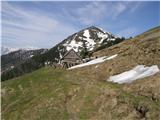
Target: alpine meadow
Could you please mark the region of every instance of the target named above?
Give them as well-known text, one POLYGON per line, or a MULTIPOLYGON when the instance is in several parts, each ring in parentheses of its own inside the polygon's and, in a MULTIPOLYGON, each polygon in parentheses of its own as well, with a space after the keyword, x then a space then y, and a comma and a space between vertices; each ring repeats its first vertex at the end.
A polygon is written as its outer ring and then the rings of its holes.
POLYGON ((160 29, 160 1, 1 1, 1 79, 1 119, 4 120, 160 120, 160 29))

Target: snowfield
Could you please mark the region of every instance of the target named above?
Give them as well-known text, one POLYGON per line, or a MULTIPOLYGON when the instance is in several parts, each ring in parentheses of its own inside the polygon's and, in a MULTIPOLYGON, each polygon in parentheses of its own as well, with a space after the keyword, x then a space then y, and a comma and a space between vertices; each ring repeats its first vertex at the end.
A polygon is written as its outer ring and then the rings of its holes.
POLYGON ((87 37, 82 39, 87 41, 87 47, 89 50, 89 51, 93 50, 95 44, 96 44, 93 39, 90 39, 90 37, 89 30, 85 30, 83 36, 87 37))
POLYGON ((95 64, 104 62, 104 61, 112 59, 116 57, 117 57, 118 54, 116 54, 109 57, 105 56, 104 56, 90 61, 85 63, 81 64, 68 68, 68 69, 72 69, 86 66, 95 64))
POLYGON ((104 44, 108 44, 111 41, 117 40, 115 39, 119 37, 117 37, 108 32, 103 32, 105 31, 98 30, 98 28, 94 27, 96 28, 92 27, 94 28, 87 28, 74 34, 66 39, 66 40, 63 44, 63 45, 66 49, 68 51, 72 49, 74 49, 76 53, 77 52, 81 52, 84 47, 84 43, 88 51, 91 51, 98 47, 99 47, 104 44))
POLYGON ((151 76, 155 74, 160 71, 157 65, 154 65, 150 67, 145 67, 145 65, 137 65, 137 66, 130 70, 117 75, 111 76, 108 81, 109 81, 121 84, 126 83, 130 83, 135 80, 146 77, 151 76))
POLYGON ((104 40, 104 39, 108 38, 108 34, 104 33, 106 34, 98 32, 97 35, 100 39, 101 37, 100 43, 99 41, 100 45, 104 40))
POLYGON ((77 51, 78 53, 78 49, 80 46, 81 48, 83 43, 81 42, 77 42, 74 40, 72 40, 71 43, 66 45, 66 44, 63 45, 68 47, 66 47, 67 51, 68 51, 72 49, 74 49, 76 53, 77 51))

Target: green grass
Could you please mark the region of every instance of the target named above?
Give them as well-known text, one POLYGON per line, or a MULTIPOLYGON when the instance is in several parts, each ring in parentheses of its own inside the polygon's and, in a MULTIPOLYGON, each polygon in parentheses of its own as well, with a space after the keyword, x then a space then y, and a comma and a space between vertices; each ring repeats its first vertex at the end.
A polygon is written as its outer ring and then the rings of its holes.
MULTIPOLYGON (((45 117, 46 115, 47 114, 51 112, 47 109, 51 106, 47 104, 46 101, 51 98, 54 98, 54 103, 58 102, 63 105, 64 105, 63 101, 65 96, 67 92, 70 87, 70 83, 64 80, 62 74, 66 74, 64 70, 54 70, 51 68, 44 68, 30 74, 17 78, 13 80, 2 82, 2 89, 6 89, 6 95, 3 97, 2 95, 2 110, 6 111, 2 114, 2 118, 11 119, 16 119, 21 118, 23 114, 33 114, 29 112, 29 111, 25 113, 25 110, 29 109, 33 109, 31 108, 38 105, 38 104, 42 104, 40 106, 42 107, 43 111, 35 114, 42 114, 42 116, 40 116, 40 120, 44 114, 45 117), (14 114, 18 117, 16 117, 12 118, 14 114), (58 88, 59 90, 60 91, 55 92, 58 88)), ((62 108, 58 110, 54 110, 56 114, 55 114, 57 118, 57 116, 66 118, 67 116, 66 111, 62 106, 62 108)), ((53 104, 53 106, 57 106, 59 104, 53 104)))
POLYGON ((42 68, 32 73, 10 80, 2 82, 2 90, 6 92, 2 96, 2 119, 9 120, 20 120, 24 119, 33 120, 63 120, 76 119, 80 120, 97 119, 106 119, 110 113, 112 119, 122 119, 128 115, 129 111, 123 113, 119 113, 118 110, 123 106, 127 106, 130 111, 134 110, 134 106, 139 105, 146 103, 149 107, 151 111, 151 118, 155 118, 156 114, 159 109, 159 104, 154 102, 147 98, 140 96, 135 96, 131 93, 123 91, 123 85, 118 85, 118 84, 100 81, 95 80, 91 80, 88 74, 88 78, 84 73, 83 75, 76 71, 69 71, 61 69, 56 69, 50 67, 42 68), (115 100, 118 103, 114 103, 115 100))

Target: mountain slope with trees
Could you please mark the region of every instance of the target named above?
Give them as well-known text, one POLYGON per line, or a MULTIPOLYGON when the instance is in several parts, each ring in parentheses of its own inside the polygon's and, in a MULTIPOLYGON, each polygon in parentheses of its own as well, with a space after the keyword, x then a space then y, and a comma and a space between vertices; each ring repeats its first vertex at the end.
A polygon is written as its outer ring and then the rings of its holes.
MULTIPOLYGON (((87 28, 86 28, 70 36, 61 42, 50 49, 46 52, 42 54, 38 54, 29 59, 28 58, 25 62, 17 64, 16 67, 13 63, 14 68, 12 69, 6 70, 8 71, 3 72, 2 76, 2 80, 4 80, 11 79, 11 78, 19 76, 23 74, 28 73, 45 66, 45 62, 49 62, 54 64, 56 63, 60 63, 60 60, 65 53, 71 49, 73 49, 80 54, 82 58, 84 58, 90 56, 95 51, 108 47, 123 41, 125 39, 117 37, 110 33, 104 31, 96 27, 92 26, 87 28)), ((2 66, 6 66, 3 63, 5 63, 4 58, 5 60, 4 56, 2 56, 2 66)))
POLYGON ((46 120, 51 120, 55 119, 60 120, 79 119, 88 120, 86 119, 97 120, 104 120, 108 119, 115 120, 146 120, 144 119, 153 120, 160 120, 160 113, 159 115, 160 108, 160 72, 152 76, 147 77, 139 79, 129 84, 118 84, 110 82, 108 80, 110 76, 125 72, 138 65, 144 65, 148 66, 157 65, 160 69, 160 28, 157 27, 138 36, 132 39, 127 40, 115 45, 93 53, 93 56, 110 56, 115 54, 119 54, 115 58, 106 61, 102 63, 92 65, 74 69, 72 70, 59 69, 55 69, 52 67, 45 67, 33 72, 17 78, 10 80, 2 82, 2 88, 1 92, 2 98, 2 119, 8 120, 27 119, 37 120, 41 119, 46 120))

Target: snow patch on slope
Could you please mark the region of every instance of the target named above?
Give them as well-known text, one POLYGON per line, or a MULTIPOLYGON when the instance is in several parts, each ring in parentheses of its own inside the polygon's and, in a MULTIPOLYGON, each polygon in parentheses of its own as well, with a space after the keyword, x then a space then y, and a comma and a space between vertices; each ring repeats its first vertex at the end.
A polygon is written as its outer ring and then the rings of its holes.
POLYGON ((115 41, 115 38, 110 38, 109 41, 115 41))
POLYGON ((116 54, 109 57, 105 56, 104 56, 90 61, 85 63, 81 64, 68 68, 68 69, 72 69, 86 66, 95 64, 104 62, 104 61, 113 59, 113 58, 117 57, 118 54, 116 54))
POLYGON ((69 45, 68 43, 66 46, 67 51, 68 51, 72 49, 76 50, 74 51, 77 52, 78 52, 78 48, 81 47, 82 47, 82 42, 77 42, 74 40, 72 40, 69 45))
POLYGON ((30 58, 34 56, 35 55, 30 55, 30 58))
POLYGON ((82 39, 87 41, 86 47, 87 45, 88 50, 90 51, 94 49, 94 45, 96 44, 94 40, 92 39, 90 39, 90 37, 89 30, 85 30, 83 36, 87 37, 82 39))
POLYGON ((113 55, 109 57, 106 58, 106 60, 110 60, 118 56, 118 54, 114 54, 116 55, 113 55))
POLYGON ((108 38, 108 34, 103 34, 105 33, 98 32, 97 35, 100 39, 101 37, 100 43, 99 41, 100 45, 104 40, 104 39, 108 38))
POLYGON ((74 34, 66 39, 65 43, 63 45, 66 49, 68 51, 72 49, 73 49, 77 52, 81 52, 82 49, 83 51, 83 43, 89 52, 90 51, 91 51, 97 47, 99 47, 102 43, 104 44, 108 44, 108 43, 107 41, 112 41, 116 40, 115 39, 113 35, 107 32, 105 32, 95 27, 89 27, 91 28, 87 28, 74 34), (105 43, 104 40, 106 40, 107 40, 105 43))
POLYGON ((135 80, 146 77, 153 75, 160 71, 157 65, 154 65, 150 67, 145 67, 145 65, 139 65, 130 70, 117 75, 111 76, 108 81, 110 81, 121 84, 124 83, 130 83, 135 80))

